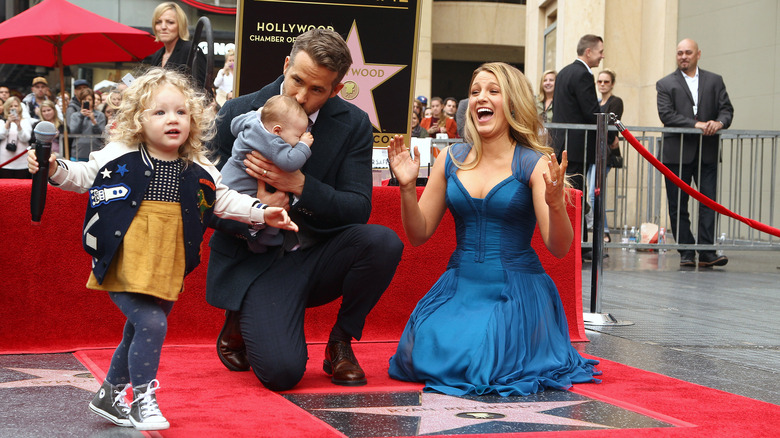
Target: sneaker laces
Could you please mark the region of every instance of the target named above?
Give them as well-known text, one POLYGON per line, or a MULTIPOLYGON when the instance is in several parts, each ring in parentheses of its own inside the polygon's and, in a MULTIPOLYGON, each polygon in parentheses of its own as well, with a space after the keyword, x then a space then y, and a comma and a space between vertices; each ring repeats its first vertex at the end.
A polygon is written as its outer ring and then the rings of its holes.
POLYGON ((130 412, 130 406, 127 402, 126 396, 129 385, 124 385, 121 391, 117 390, 114 391, 115 395, 112 406, 118 406, 121 412, 126 415, 130 412))
POLYGON ((159 380, 155 379, 148 384, 146 391, 138 396, 131 404, 139 403, 141 417, 146 418, 154 416, 162 416, 159 406, 154 395, 155 391, 160 388, 159 380))

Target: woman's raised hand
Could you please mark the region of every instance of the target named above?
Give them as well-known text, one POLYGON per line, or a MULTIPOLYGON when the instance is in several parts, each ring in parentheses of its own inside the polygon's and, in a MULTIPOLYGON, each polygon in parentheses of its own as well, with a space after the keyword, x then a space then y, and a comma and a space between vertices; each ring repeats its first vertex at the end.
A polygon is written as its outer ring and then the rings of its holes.
POLYGON ((405 144, 403 135, 395 135, 390 141, 388 147, 388 160, 390 168, 398 181, 400 187, 411 184, 412 186, 416 185, 416 181, 418 176, 420 164, 420 155, 419 151, 415 146, 413 159, 405 144))
POLYGON ((563 150, 562 155, 561 163, 559 164, 554 153, 550 157, 548 164, 548 171, 543 173, 543 176, 546 184, 545 199, 548 206, 553 206, 558 205, 564 200, 563 195, 565 187, 566 170, 568 163, 567 156, 567 152, 563 150))

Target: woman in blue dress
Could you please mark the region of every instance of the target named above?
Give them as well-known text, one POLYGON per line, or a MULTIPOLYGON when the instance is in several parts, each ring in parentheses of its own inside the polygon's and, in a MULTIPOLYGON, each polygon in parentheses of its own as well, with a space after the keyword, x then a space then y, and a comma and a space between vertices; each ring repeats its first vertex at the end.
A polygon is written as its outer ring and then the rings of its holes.
POLYGON ((412 157, 400 135, 392 138, 388 150, 390 165, 400 184, 402 221, 406 235, 413 246, 422 245, 433 233, 448 208, 455 219, 457 246, 443 275, 417 305, 405 328, 396 353, 390 360, 389 376, 396 379, 426 383, 425 390, 454 395, 497 393, 503 396, 532 394, 548 388, 567 389, 574 383, 597 382, 596 361, 584 359, 571 345, 562 303, 552 279, 545 273, 530 242, 537 223, 548 251, 559 258, 567 254, 573 239, 573 230, 566 208, 566 151, 559 165, 552 151, 538 135, 544 130, 537 115, 531 85, 518 69, 503 63, 487 63, 476 69, 471 81, 465 143, 452 145, 435 163, 425 189, 418 202, 415 186, 419 168, 419 150, 412 157))

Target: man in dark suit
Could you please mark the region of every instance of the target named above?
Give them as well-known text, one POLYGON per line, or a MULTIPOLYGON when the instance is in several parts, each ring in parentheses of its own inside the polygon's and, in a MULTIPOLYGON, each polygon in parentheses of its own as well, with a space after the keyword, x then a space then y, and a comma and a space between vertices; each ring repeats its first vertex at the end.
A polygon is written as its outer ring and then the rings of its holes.
POLYGON ((223 164, 230 155, 234 139, 229 126, 233 118, 262 106, 268 98, 281 93, 295 98, 309 115, 314 139, 311 156, 301 170, 287 173, 257 154, 249 159, 247 172, 258 180, 258 197, 267 204, 289 207, 290 215, 300 228, 299 233, 287 233, 284 246, 261 253, 250 252, 244 239, 252 239, 255 234, 234 222, 219 221, 211 241, 206 296, 210 304, 227 310, 225 324, 218 339, 218 355, 227 368, 236 371, 252 370, 267 388, 278 391, 293 388, 302 378, 308 357, 304 333, 304 308, 322 305, 342 297, 342 303, 328 341, 323 368, 336 385, 361 385, 366 383, 365 375, 352 351, 351 339, 360 339, 366 317, 391 281, 404 248, 397 235, 386 227, 366 224, 371 211, 373 130, 366 113, 336 96, 343 86, 341 82, 353 60, 346 45, 339 33, 322 29, 314 29, 298 36, 284 64, 283 76, 259 91, 227 101, 219 114, 216 141, 223 164), (276 188, 274 194, 264 189, 266 185, 276 188))
MULTIPOLYGON (((582 36, 577 46, 578 59, 564 68, 557 74, 553 98, 555 109, 551 123, 596 124, 597 115, 600 111, 592 68, 597 68, 604 56, 603 38, 589 34, 582 36)), ((571 177, 572 187, 583 191, 585 174, 588 166, 595 163, 596 130, 589 131, 573 129, 566 130, 551 129, 554 148, 559 160, 562 152, 566 148, 568 155, 567 174, 571 177)), ((582 240, 588 242, 588 232, 586 227, 582 227, 582 240)), ((583 259, 590 260, 592 251, 583 249, 583 259)))
MULTIPOLYGON (((696 42, 690 39, 684 39, 678 44, 676 55, 678 70, 656 82, 658 115, 665 127, 684 127, 702 129, 702 135, 687 134, 682 136, 682 150, 680 146, 681 134, 664 134, 662 153, 662 162, 687 184, 694 180, 700 192, 715 201, 719 155, 719 131, 729 127, 733 118, 733 108, 721 76, 698 68, 701 53, 696 42)), ((672 231, 679 244, 692 244, 696 242, 691 230, 688 207, 689 196, 667 179, 666 188, 672 231)), ((698 244, 709 245, 714 243, 715 212, 702 204, 699 211, 698 244)), ((699 251, 699 266, 704 267, 727 265, 728 257, 716 255, 715 251, 699 251)), ((679 250, 681 257, 680 266, 696 266, 695 250, 679 250)))

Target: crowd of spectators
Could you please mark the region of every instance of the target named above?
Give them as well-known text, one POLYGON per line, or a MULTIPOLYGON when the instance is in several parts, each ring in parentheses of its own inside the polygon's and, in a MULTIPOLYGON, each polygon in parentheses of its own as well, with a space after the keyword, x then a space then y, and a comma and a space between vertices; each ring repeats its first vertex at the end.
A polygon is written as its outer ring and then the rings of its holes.
POLYGON ((67 90, 63 93, 52 91, 47 78, 40 76, 33 79, 29 91, 26 95, 21 91, 5 85, 0 85, 0 103, 2 107, 0 114, 0 164, 4 164, 0 169, 0 178, 30 178, 30 174, 26 170, 26 159, 23 152, 36 141, 34 133, 36 125, 42 121, 50 122, 55 126, 57 133, 52 142, 52 152, 75 161, 86 160, 90 152, 102 148, 116 110, 121 102, 121 92, 127 86, 123 84, 100 90, 93 90, 86 79, 76 79, 72 84, 73 98, 67 90), (65 150, 65 142, 66 128, 69 147, 65 150))

